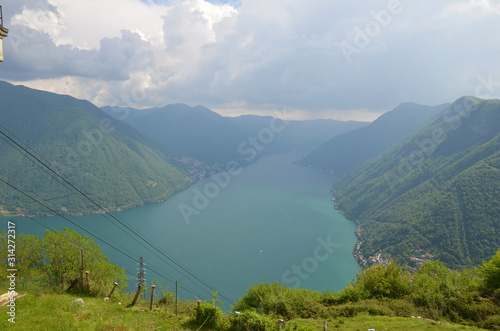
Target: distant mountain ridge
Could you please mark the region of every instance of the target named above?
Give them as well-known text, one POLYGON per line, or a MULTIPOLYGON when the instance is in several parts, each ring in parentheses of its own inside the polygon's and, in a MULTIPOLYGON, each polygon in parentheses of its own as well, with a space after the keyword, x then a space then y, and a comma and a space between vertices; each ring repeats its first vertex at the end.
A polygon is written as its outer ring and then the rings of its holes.
POLYGON ((244 115, 237 117, 224 117, 203 106, 192 107, 184 104, 173 104, 160 108, 146 109, 140 110, 131 108, 115 107, 103 107, 102 109, 111 115, 121 119, 138 130, 177 153, 197 159, 208 164, 224 163, 230 160, 238 160, 244 162, 249 156, 243 152, 254 144, 261 147, 256 149, 259 154, 303 150, 307 151, 317 147, 332 137, 367 125, 370 123, 352 121, 346 122, 331 120, 284 121, 268 116, 244 115), (269 133, 274 124, 285 129, 269 133), (251 143, 252 136, 262 142, 251 143))
POLYGON ((334 185, 336 205, 345 215, 358 223, 361 243, 358 253, 368 259, 368 255, 373 255, 379 252, 405 262, 415 263, 411 257, 419 256, 420 252, 429 253, 452 267, 476 265, 496 251, 500 245, 500 100, 483 100, 472 97, 463 97, 441 112, 435 119, 393 148, 350 172, 334 185))
MULTIPOLYGON (((150 202, 160 201, 185 188, 191 183, 183 170, 170 164, 170 158, 156 149, 156 142, 122 122, 111 117, 89 102, 71 97, 32 89, 22 86, 16 86, 0 81, 0 122, 7 134, 14 135, 43 157, 54 169, 76 186, 99 201, 102 206, 111 210, 130 208, 150 202)), ((56 206, 61 213, 82 214, 96 212, 95 207, 89 205, 68 191, 55 179, 44 172, 23 156, 4 140, 0 140, 0 176, 12 184, 33 194, 39 194, 40 198, 56 206)), ((0 183, 0 213, 4 215, 12 214, 12 208, 7 208, 6 204, 18 208, 21 213, 41 215, 52 214, 41 206, 0 183)))
POLYGON ((326 171, 338 174, 344 174, 360 165, 371 158, 376 157, 390 148, 406 137, 415 130, 429 121, 449 104, 440 105, 434 107, 421 105, 413 103, 403 103, 394 109, 384 114, 367 126, 343 134, 333 138, 306 156, 300 163, 306 166, 311 166, 326 171))

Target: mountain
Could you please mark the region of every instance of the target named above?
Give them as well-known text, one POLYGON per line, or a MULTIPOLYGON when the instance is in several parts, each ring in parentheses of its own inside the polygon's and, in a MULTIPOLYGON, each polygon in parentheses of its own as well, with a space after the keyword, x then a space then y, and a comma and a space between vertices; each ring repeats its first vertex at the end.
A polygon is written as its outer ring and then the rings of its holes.
POLYGON ((489 256, 493 255, 500 245, 500 100, 483 100, 472 97, 463 97, 448 107, 437 117, 397 146, 378 157, 367 162, 345 176, 334 185, 336 205, 349 218, 355 220, 359 224, 358 232, 361 243, 358 253, 358 257, 383 253, 401 261, 415 263, 417 255, 430 254, 440 259, 450 267, 469 266, 476 265, 489 256))
POLYGON ((242 157, 238 153, 238 144, 245 138, 228 119, 202 106, 191 107, 184 104, 172 104, 159 109, 149 110, 132 110, 130 118, 125 120, 133 127, 161 143, 174 152, 197 159, 208 164, 222 163, 242 157))
POLYGON ((145 109, 136 109, 131 107, 109 106, 105 106, 100 109, 109 115, 118 119, 130 125, 132 125, 134 122, 143 117, 150 114, 159 109, 158 107, 145 109))
POLYGON ((172 104, 162 108, 138 109, 119 107, 102 107, 104 111, 110 115, 122 120, 178 154, 193 158, 210 165, 226 163, 231 160, 235 160, 243 164, 263 153, 274 153, 294 151, 312 150, 334 136, 368 125, 368 123, 351 121, 345 122, 331 120, 283 121, 273 117, 267 116, 244 115, 237 117, 224 117, 203 106, 190 107, 184 104, 172 104))
MULTIPOLYGON (((14 139, 26 143, 26 147, 33 151, 56 171, 103 206, 113 210, 138 206, 145 203, 163 200, 191 184, 186 179, 186 173, 168 162, 172 159, 157 150, 158 143, 122 122, 106 114, 88 101, 79 100, 69 96, 50 93, 0 82, 0 129, 14 139)), ((95 212, 95 208, 88 205, 77 196, 71 193, 52 177, 26 158, 9 144, 3 135, 0 144, 0 177, 12 184, 44 201, 63 212, 71 214, 95 212)), ((50 213, 41 206, 0 182, 0 211, 4 215, 14 207, 19 208, 23 213, 40 215, 50 213)))
POLYGON ((369 159, 377 156, 386 151, 437 115, 441 111, 449 105, 449 104, 432 107, 411 103, 403 103, 391 111, 384 114, 369 125, 343 134, 333 138, 312 152, 301 161, 301 164, 321 169, 333 173, 344 174, 360 165, 369 159))
MULTIPOLYGON (((316 120, 294 120, 286 121, 286 128, 275 135, 274 141, 269 145, 268 152, 299 151, 310 151, 320 146, 333 137, 367 126, 369 122, 349 121, 339 121, 327 119, 318 119, 316 120)), ((270 127, 270 123, 273 121, 273 117, 267 116, 243 115, 238 117, 229 118, 235 125, 239 126, 240 130, 248 135, 255 135, 261 130, 270 127)))

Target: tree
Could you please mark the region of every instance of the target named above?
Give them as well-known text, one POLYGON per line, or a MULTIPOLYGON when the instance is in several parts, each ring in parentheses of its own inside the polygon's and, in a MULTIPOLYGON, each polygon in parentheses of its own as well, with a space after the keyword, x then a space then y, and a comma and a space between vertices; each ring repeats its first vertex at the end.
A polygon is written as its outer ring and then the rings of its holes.
POLYGON ((67 229, 60 231, 51 231, 47 230, 42 240, 42 245, 43 257, 45 261, 45 269, 52 274, 59 283, 64 283, 66 277, 76 277, 80 272, 80 250, 83 250, 83 260, 84 270, 90 272, 90 277, 92 281, 91 291, 95 293, 106 291, 104 289, 116 280, 122 287, 126 287, 127 280, 125 270, 109 262, 109 258, 102 252, 100 247, 89 236, 82 236, 73 230, 67 229))
POLYGON ((480 267, 476 269, 478 275, 482 277, 484 289, 488 292, 492 292, 500 288, 500 249, 488 262, 484 261, 480 267))
POLYGON ((396 299, 397 298, 401 298, 408 294, 410 290, 410 273, 404 270, 398 265, 394 263, 389 263, 362 270, 356 282, 356 286, 360 286, 368 296, 368 298, 383 298, 383 297, 396 299))
MULTIPOLYGON (((65 228, 64 230, 51 231, 47 230, 42 238, 28 234, 18 234, 16 244, 16 267, 18 271, 19 278, 23 277, 47 279, 53 286, 63 289, 67 287, 70 278, 76 278, 80 273, 80 252, 83 251, 83 261, 84 271, 90 271, 90 292, 96 295, 105 294, 116 280, 122 289, 127 287, 127 279, 125 270, 117 265, 112 264, 92 238, 80 234, 73 230, 65 228)), ((0 242, 6 247, 7 237, 4 231, 0 231, 0 242)), ((7 250, 0 252, 0 261, 7 262, 7 250)), ((4 280, 6 268, 1 268, 0 275, 4 280)))

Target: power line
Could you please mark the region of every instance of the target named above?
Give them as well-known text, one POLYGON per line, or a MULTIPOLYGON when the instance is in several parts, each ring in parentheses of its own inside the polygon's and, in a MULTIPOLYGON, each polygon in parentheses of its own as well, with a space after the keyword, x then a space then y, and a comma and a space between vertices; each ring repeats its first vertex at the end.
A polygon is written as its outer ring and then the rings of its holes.
MULTIPOLYGON (((146 243, 189 275, 196 280, 214 292, 216 292, 215 288, 203 280, 177 261, 163 252, 148 240, 141 234, 137 230, 133 229, 127 224, 123 221, 116 217, 105 209, 75 186, 64 178, 50 167, 44 162, 27 150, 17 142, 1 130, 0 129, 0 133, 34 159, 42 165, 53 174, 62 180, 68 185, 98 208, 103 211, 110 216, 128 230, 146 243)), ((231 303, 232 302, 221 294, 219 295, 226 300, 231 303)), ((21 154, 28 158, 25 154, 22 153, 16 148, 21 154)), ((29 146, 25 143, 22 143, 27 146, 29 146)), ((16 137, 18 140, 20 139, 16 137)))
MULTIPOLYGON (((83 231, 93 236, 105 244, 127 257, 133 261, 137 261, 137 259, 127 254, 122 250, 117 248, 93 233, 85 229, 77 224, 41 202, 31 196, 27 193, 4 180, 5 179, 0 178, 0 182, 2 182, 11 188, 26 196, 49 210, 53 212, 58 216, 64 219, 77 227, 83 231)), ((33 217, 26 215, 22 215, 25 217, 50 230, 55 231, 41 222, 40 222, 33 217)), ((154 268, 153 267, 149 267, 150 270, 162 278, 166 280, 171 280, 154 268)), ((196 297, 204 297, 185 287, 182 288, 196 297)), ((15 208, 2 200, 2 204, 3 204, 13 210, 15 210, 15 208)), ((125 270, 127 274, 134 276, 133 274, 125 270)))

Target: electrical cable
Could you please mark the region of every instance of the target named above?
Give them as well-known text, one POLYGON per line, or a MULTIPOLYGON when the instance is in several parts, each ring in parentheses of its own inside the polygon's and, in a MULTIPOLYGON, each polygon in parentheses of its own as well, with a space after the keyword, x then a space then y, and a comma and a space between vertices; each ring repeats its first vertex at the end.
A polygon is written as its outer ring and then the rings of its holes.
MULTIPOLYGON (((44 204, 39 201, 20 189, 0 178, 0 182, 2 182, 11 188, 26 196, 51 211, 55 213, 62 218, 81 229, 84 232, 88 233, 107 245, 130 259, 135 262, 137 259, 132 257, 121 250, 117 248, 93 233, 85 229, 74 222, 63 216, 58 213, 51 208, 44 204)), ((23 216, 52 231, 55 231, 41 222, 40 222, 33 217, 27 215, 23 215, 23 216)), ((165 276, 160 272, 155 270, 151 267, 148 267, 149 270, 166 280, 171 281, 170 279, 165 276)), ((204 297, 185 287, 183 287, 184 290, 192 294, 197 297, 204 297)), ((2 201, 3 204, 13 210, 15 210, 15 208, 8 204, 2 201)), ((125 272, 130 275, 136 276, 127 271, 125 272)))
MULTIPOLYGON (((214 288, 181 264, 163 252, 153 244, 149 241, 145 239, 143 235, 139 234, 137 230, 133 229, 127 224, 126 224, 110 213, 96 202, 89 197, 79 189, 69 182, 46 164, 46 163, 41 161, 40 159, 35 156, 25 148, 15 141, 1 130, 0 129, 0 133, 30 156, 41 164, 52 173, 62 180, 68 185, 93 204, 110 216, 119 223, 132 233, 138 237, 169 260, 187 273, 193 278, 214 292, 217 292, 214 288)), ((219 295, 226 300, 231 303, 232 302, 221 294, 219 295)), ((16 150, 26 157, 28 157, 16 148, 16 150)), ((29 147, 25 142, 24 144, 29 148, 29 147)), ((21 139, 15 137, 19 140, 21 139)), ((13 147, 15 147, 8 143, 13 147)))

